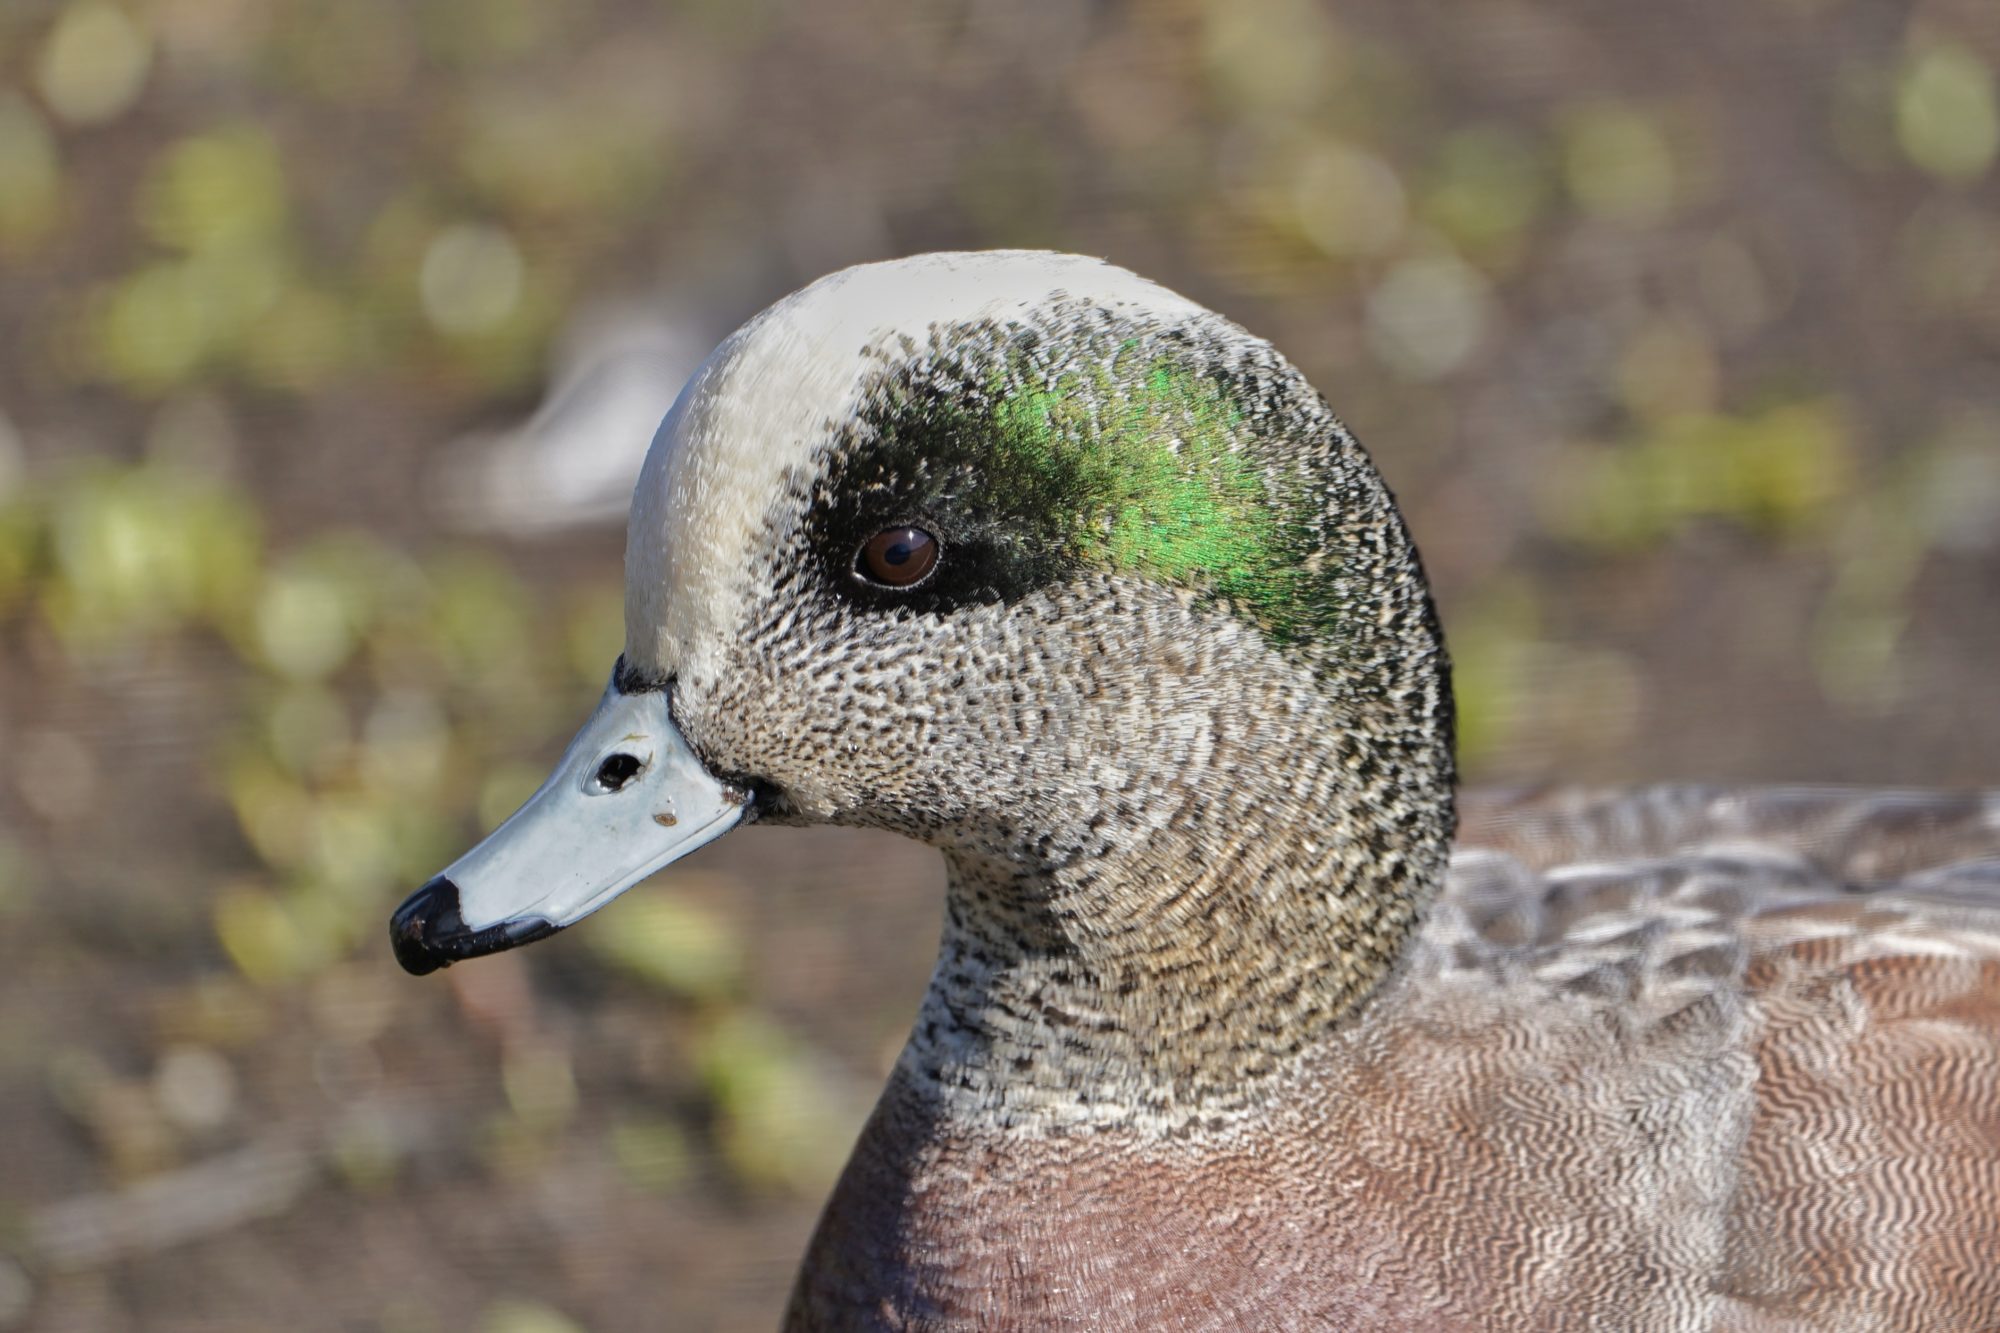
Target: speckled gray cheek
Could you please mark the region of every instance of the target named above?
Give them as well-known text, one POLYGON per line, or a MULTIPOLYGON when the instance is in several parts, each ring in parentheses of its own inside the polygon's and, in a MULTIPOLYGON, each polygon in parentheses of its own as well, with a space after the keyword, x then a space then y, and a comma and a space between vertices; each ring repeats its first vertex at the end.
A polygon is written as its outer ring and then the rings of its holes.
MULTIPOLYGON (((1042 492, 989 485, 990 444, 940 434, 956 417, 912 408, 915 381, 956 400, 982 373, 967 347, 1005 358, 1015 343, 982 326, 879 370, 873 408, 835 426, 811 464, 795 470, 768 521, 768 559, 728 670, 691 696, 690 737, 720 766, 753 774, 782 794, 776 817, 884 826, 945 850, 952 883, 938 970, 903 1063, 903 1077, 1005 1122, 1053 1124, 1140 1109, 1170 1125, 1238 1105, 1370 992, 1416 920, 1450 832, 1448 718, 1434 623, 1393 512, 1317 399, 1293 389, 1288 427, 1317 422, 1337 503, 1320 528, 1339 577, 1328 581, 1352 627, 1335 646, 1292 641, 1200 579, 1177 589, 1150 568, 1122 571, 1054 522, 1067 511, 1042 492), (940 585, 909 598, 855 585, 854 546, 880 523, 934 522, 946 547, 940 585), (1255 939, 1272 940, 1265 967, 1245 972, 1224 962, 1255 939), (1125 1090, 1124 1111, 1086 1089, 1092 1082, 1125 1090)), ((1267 418, 1282 395, 1262 389, 1267 418)))
POLYGON ((1060 300, 1026 320, 936 328, 927 344, 899 342, 864 356, 854 412, 824 426, 771 500, 739 632, 710 674, 686 685, 681 723, 706 760, 772 791, 771 818, 883 826, 943 849, 950 882, 939 964, 899 1076, 977 1116, 1046 1129, 1137 1111, 1165 1130, 1246 1106, 1291 1058, 1338 1025, 1382 980, 1421 913, 1450 835, 1450 712, 1445 660, 1414 553, 1374 470, 1315 393, 1267 346, 1212 317, 1164 328, 1060 300), (934 531, 944 551, 936 575, 911 594, 869 587, 852 574, 856 548, 883 525, 910 522, 934 531))

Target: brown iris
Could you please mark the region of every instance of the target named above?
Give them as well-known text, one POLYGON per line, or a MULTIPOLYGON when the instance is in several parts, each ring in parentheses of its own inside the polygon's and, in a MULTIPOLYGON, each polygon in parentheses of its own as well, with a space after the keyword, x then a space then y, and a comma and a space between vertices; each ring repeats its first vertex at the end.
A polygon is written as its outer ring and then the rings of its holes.
POLYGON ((857 557, 857 573, 870 582, 892 588, 909 588, 922 581, 934 568, 938 560, 939 546, 933 535, 921 528, 897 525, 879 532, 862 545, 857 557))

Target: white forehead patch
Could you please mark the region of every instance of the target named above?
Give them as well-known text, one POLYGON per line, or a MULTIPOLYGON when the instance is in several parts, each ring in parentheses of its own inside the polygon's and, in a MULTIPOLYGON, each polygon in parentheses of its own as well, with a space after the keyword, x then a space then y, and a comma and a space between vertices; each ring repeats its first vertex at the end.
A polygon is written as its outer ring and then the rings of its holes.
POLYGON ((821 279, 766 309, 721 343, 688 383, 655 435, 636 487, 628 531, 626 574, 627 663, 650 676, 699 673, 733 638, 754 591, 747 586, 766 521, 792 467, 809 461, 837 423, 856 410, 866 348, 904 336, 922 345, 935 325, 1017 317, 1063 297, 1156 314, 1171 322, 1208 314, 1202 307, 1128 271, 1090 257, 1031 250, 932 254, 850 268, 821 279))

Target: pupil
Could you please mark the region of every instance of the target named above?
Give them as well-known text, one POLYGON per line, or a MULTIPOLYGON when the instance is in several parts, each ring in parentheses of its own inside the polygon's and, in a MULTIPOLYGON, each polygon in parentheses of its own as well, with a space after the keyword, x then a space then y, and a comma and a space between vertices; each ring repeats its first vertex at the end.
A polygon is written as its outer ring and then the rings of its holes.
POLYGON ((886 552, 886 561, 892 565, 901 565, 907 563, 913 553, 913 547, 906 539, 891 543, 886 552))

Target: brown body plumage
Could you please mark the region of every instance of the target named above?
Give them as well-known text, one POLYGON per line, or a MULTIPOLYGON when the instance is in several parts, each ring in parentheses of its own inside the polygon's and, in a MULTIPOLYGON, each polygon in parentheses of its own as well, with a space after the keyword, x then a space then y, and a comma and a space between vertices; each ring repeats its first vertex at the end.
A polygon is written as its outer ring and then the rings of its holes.
POLYGON ((1240 1117, 1166 1136, 1104 1127, 1012 1134, 960 1119, 900 1074, 868 1125, 809 1251, 787 1328, 1674 1330, 1976 1330, 2000 1327, 2000 800, 1823 792, 1722 793, 1682 789, 1617 796, 1471 801, 1446 892, 1390 984, 1240 1117))

